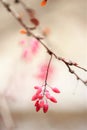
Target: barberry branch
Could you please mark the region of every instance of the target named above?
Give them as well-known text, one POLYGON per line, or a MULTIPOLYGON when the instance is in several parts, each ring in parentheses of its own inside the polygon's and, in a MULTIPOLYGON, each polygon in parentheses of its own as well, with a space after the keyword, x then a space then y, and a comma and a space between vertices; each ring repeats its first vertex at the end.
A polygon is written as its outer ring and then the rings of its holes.
MULTIPOLYGON (((3 5, 7 10, 8 11, 9 11, 20 24, 26 31, 26 34, 29 36, 31 36, 38 40, 41 44, 47 51, 47 52, 50 56, 54 56, 57 60, 63 62, 66 66, 68 68, 69 72, 75 76, 77 80, 80 80, 83 84, 87 86, 87 80, 84 80, 81 78, 80 77, 71 67, 71 66, 75 66, 73 67, 78 68, 86 72, 87 72, 87 69, 84 68, 80 66, 76 63, 71 61, 67 61, 66 59, 56 55, 55 52, 54 52, 50 49, 51 48, 47 46, 42 40, 43 38, 34 34, 31 30, 31 28, 30 28, 25 24, 19 14, 18 16, 14 11, 12 7, 7 3, 6 3, 2 0, 0 0, 3 5)), ((25 10, 26 6, 23 2, 19 0, 15 0, 16 4, 17 2, 22 4, 23 6, 25 10)), ((48 76, 48 72, 47 70, 47 74, 48 76)))
POLYGON ((52 54, 50 54, 50 58, 48 63, 47 68, 45 80, 45 87, 47 85, 47 81, 49 72, 50 65, 52 60, 52 54))

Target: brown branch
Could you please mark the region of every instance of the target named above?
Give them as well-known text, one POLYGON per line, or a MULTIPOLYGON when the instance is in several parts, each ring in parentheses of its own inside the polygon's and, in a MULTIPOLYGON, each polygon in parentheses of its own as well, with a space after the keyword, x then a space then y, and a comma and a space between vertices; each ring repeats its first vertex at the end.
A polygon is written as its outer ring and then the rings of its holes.
MULTIPOLYGON (((83 84, 87 86, 87 80, 84 80, 78 76, 78 74, 73 70, 71 68, 68 63, 67 65, 66 63, 66 67, 67 66, 70 73, 76 76, 77 80, 80 80, 83 84)), ((86 71, 85 68, 84 70, 86 71)), ((78 66, 78 68, 79 68, 79 67, 78 66)), ((81 68, 81 67, 80 66, 80 68, 81 68)))
MULTIPOLYGON (((17 16, 12 8, 11 6, 10 8, 10 5, 6 3, 2 0, 0 0, 3 5, 14 17, 20 24, 22 27, 26 29, 28 37, 29 36, 31 36, 38 40, 41 44, 47 51, 47 52, 51 57, 53 55, 56 59, 64 63, 68 69, 70 73, 74 75, 75 76, 77 80, 79 80, 85 85, 87 85, 87 80, 83 80, 83 79, 79 77, 77 73, 71 69, 71 66, 73 66, 82 70, 86 72, 87 72, 87 69, 84 68, 79 66, 77 63, 70 61, 64 60, 66 59, 58 56, 47 46, 46 45, 42 40, 43 39, 37 36, 33 33, 32 32, 28 26, 27 28, 27 26, 20 17, 19 15, 19 17, 17 16)), ((21 2, 21 3, 24 7, 25 8, 27 7, 21 2)), ((20 2, 20 0, 19 0, 19 4, 20 2)))
POLYGON ((46 71, 45 82, 44 80, 44 85, 41 85, 44 87, 43 91, 43 95, 45 95, 45 93, 48 83, 47 82, 49 71, 52 59, 52 54, 50 54, 50 58, 46 69, 48 69, 46 71))
POLYGON ((47 81, 49 72, 50 65, 52 60, 52 54, 50 54, 50 58, 48 63, 47 68, 45 80, 45 87, 47 85, 47 81))

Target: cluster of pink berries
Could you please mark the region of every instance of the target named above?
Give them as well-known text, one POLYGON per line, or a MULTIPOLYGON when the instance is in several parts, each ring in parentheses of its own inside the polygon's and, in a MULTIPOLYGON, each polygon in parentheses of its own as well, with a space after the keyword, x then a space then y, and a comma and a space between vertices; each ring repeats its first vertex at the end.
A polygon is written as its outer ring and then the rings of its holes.
MULTIPOLYGON (((49 99, 51 102, 57 103, 57 101, 55 97, 51 96, 49 90, 47 89, 47 85, 43 85, 45 86, 34 86, 34 89, 36 89, 36 92, 34 96, 33 94, 32 101, 35 101, 35 105, 37 113, 42 107, 44 113, 46 113, 47 112, 49 107, 48 102, 49 99)), ((52 91, 56 93, 60 93, 61 92, 57 89, 59 88, 54 88, 50 87, 52 91)))

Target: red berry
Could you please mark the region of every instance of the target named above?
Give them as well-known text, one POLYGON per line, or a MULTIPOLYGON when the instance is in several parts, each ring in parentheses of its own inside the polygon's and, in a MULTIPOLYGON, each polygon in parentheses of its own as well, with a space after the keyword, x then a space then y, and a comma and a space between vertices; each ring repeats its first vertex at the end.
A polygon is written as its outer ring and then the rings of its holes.
POLYGON ((57 103, 57 100, 52 96, 48 99, 51 99, 49 100, 55 103, 57 103))
POLYGON ((36 26, 40 25, 39 24, 39 20, 35 18, 31 18, 30 21, 36 26))
POLYGON ((42 99, 43 97, 42 93, 41 95, 40 93, 38 96, 39 99, 42 99))
POLYGON ((50 99, 50 93, 49 92, 45 92, 47 93, 45 94, 48 99, 50 99))
POLYGON ((36 106, 36 112, 38 112, 39 111, 41 107, 39 106, 40 105, 36 106))
POLYGON ((36 95, 38 95, 42 92, 42 88, 41 87, 37 90, 36 95))
POLYGON ((44 105, 44 100, 41 100, 39 105, 41 106, 39 107, 43 107, 44 105))
POLYGON ((52 88, 52 91, 56 93, 60 93, 59 89, 55 88, 52 88))
POLYGON ((39 89, 41 87, 37 86, 34 86, 35 89, 39 89))
POLYGON ((39 101, 38 99, 35 103, 35 106, 38 106, 39 105, 39 101))
POLYGON ((44 104, 43 108, 43 112, 46 113, 48 110, 48 104, 44 104))
POLYGON ((33 101, 34 101, 39 97, 36 95, 37 94, 33 95, 32 100, 33 101))

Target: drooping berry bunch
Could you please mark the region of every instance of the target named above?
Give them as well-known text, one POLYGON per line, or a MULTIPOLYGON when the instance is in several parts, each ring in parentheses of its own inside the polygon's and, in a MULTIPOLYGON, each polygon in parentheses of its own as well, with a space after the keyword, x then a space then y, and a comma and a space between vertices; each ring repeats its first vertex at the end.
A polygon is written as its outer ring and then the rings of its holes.
MULTIPOLYGON (((47 88, 49 87, 46 83, 46 85, 40 86, 34 86, 34 88, 36 91, 37 92, 33 95, 32 100, 33 101, 35 101, 35 104, 34 104, 36 108, 37 113, 40 109, 43 109, 43 112, 46 113, 47 112, 49 107, 48 100, 54 103, 57 103, 57 101, 55 97, 51 95, 48 89, 47 88)), ((55 87, 54 88, 52 87, 49 88, 54 92, 56 93, 60 93, 59 89, 55 87)))

